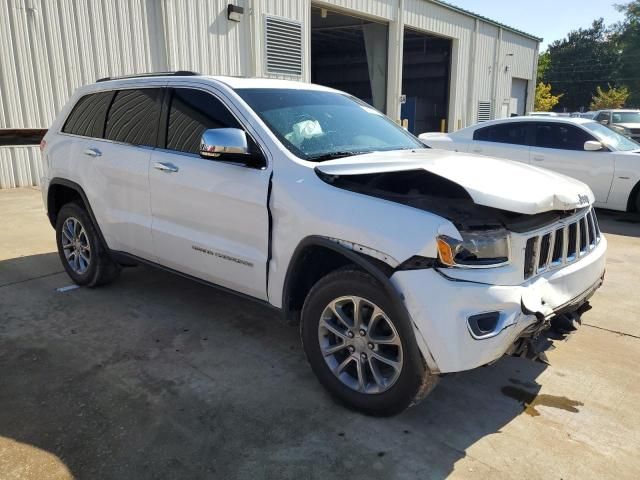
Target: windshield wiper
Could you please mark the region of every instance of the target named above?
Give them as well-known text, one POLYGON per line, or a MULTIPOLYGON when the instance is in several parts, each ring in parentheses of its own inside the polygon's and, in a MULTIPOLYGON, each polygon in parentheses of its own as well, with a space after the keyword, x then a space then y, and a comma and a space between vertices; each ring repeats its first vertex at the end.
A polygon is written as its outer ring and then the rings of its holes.
POLYGON ((313 161, 319 162, 327 160, 342 158, 352 156, 364 154, 372 152, 370 151, 337 151, 335 152, 331 152, 312 157, 308 158, 308 160, 313 161))

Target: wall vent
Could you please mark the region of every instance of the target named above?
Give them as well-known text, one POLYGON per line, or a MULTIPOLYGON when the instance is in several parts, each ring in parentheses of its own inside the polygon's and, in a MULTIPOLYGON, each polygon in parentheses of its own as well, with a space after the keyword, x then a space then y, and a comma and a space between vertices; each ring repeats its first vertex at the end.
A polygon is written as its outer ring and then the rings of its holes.
POLYGON ((478 104, 477 118, 477 122, 479 123, 491 120, 491 101, 479 101, 478 104))
POLYGON ((303 64, 302 25, 301 23, 266 15, 265 20, 266 71, 270 74, 283 74, 301 76, 303 64))

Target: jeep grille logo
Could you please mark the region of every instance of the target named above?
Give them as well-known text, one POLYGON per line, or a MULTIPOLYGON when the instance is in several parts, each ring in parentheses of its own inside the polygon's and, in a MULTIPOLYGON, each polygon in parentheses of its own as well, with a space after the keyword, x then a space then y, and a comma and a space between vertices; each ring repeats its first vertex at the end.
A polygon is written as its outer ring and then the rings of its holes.
POLYGON ((588 204, 589 202, 589 197, 586 195, 580 195, 582 194, 578 195, 578 200, 580 204, 588 204))

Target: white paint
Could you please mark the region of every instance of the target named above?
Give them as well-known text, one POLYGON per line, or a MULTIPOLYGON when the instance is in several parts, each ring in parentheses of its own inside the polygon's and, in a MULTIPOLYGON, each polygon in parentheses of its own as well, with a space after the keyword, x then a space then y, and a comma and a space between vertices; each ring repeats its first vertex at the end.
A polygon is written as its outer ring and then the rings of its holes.
MULTIPOLYGON (((594 151, 558 149, 474 140, 473 135, 476 130, 497 124, 522 122, 535 123, 549 123, 571 125, 584 130, 589 136, 591 133, 582 126, 594 122, 588 119, 551 116, 527 116, 487 122, 448 134, 435 134, 429 133, 420 135, 420 139, 433 148, 478 154, 514 160, 524 163, 543 171, 547 169, 573 178, 589 186, 594 196, 596 206, 617 210, 627 211, 628 201, 635 202, 630 196, 634 187, 640 180, 640 164, 638 164, 638 151, 617 151, 613 148, 594 151)), ((516 178, 510 180, 501 176, 505 184, 516 185, 526 189, 527 182, 541 192, 546 188, 545 181, 528 173, 523 184, 516 178)), ((476 159, 477 164, 483 167, 494 161, 494 159, 476 159)), ((568 189, 564 192, 570 196, 576 194, 578 190, 568 189)))

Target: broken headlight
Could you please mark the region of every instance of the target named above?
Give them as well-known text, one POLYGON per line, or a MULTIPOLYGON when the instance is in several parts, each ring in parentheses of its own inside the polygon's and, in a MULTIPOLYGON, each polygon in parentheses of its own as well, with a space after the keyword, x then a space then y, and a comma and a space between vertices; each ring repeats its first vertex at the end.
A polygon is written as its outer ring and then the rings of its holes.
POLYGON ((509 235, 505 229, 495 229, 492 230, 461 231, 462 241, 443 235, 437 238, 439 260, 443 265, 450 266, 475 268, 499 266, 509 261, 510 246, 509 235))

